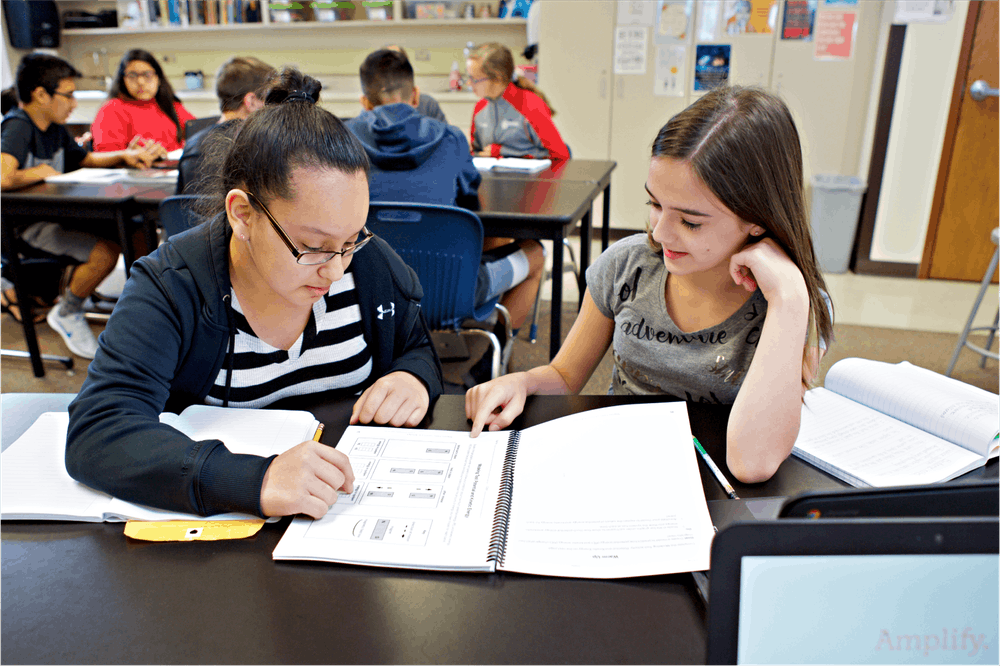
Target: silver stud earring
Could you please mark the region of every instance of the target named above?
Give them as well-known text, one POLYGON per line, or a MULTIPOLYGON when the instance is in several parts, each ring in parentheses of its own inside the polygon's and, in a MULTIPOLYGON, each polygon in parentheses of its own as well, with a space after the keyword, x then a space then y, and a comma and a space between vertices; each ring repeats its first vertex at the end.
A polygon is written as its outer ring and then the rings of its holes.
POLYGON ((247 239, 246 235, 241 234, 240 237, 240 238, 242 241, 246 241, 247 239))

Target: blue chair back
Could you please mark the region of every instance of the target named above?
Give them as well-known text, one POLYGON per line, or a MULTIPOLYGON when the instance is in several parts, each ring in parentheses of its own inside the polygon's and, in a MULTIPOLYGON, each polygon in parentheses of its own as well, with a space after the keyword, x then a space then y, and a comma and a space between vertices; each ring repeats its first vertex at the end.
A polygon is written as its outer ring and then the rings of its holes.
POLYGON ((417 274, 425 294, 420 305, 431 329, 458 329, 464 319, 471 318, 481 322, 490 316, 496 303, 495 299, 476 308, 474 298, 483 242, 483 228, 478 216, 468 210, 453 206, 415 203, 383 202, 371 202, 367 223, 369 230, 384 239, 417 274))
POLYGON ((159 212, 160 224, 164 229, 168 238, 200 224, 204 219, 194 211, 193 207, 199 197, 195 195, 173 195, 162 200, 159 205, 159 212))

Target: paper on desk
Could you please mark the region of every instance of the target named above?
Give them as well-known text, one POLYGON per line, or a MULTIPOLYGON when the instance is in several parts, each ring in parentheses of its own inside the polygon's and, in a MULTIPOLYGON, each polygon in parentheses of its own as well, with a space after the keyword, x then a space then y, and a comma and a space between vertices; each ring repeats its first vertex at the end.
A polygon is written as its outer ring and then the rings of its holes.
POLYGON ((73 183, 108 184, 120 182, 131 183, 176 183, 178 176, 178 170, 154 169, 100 168, 82 168, 73 171, 45 178, 45 182, 58 183, 73 183))
POLYGON ((551 160, 545 159, 503 158, 481 157, 474 157, 473 162, 477 170, 484 171, 492 170, 499 171, 514 171, 532 173, 543 171, 551 166, 551 160))

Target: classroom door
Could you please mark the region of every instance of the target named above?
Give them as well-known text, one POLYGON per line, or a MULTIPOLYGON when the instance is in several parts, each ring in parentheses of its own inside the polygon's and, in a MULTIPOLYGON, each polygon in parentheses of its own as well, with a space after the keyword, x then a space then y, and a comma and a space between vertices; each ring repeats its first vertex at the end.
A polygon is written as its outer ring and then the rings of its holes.
POLYGON ((995 90, 1000 84, 1000 68, 998 64, 998 2, 986 1, 970 5, 965 35, 972 40, 967 62, 960 61, 958 77, 963 79, 957 103, 957 122, 947 132, 955 137, 952 143, 946 139, 939 170, 938 181, 919 277, 981 281, 996 247, 989 240, 991 231, 998 226, 998 182, 1000 178, 998 163, 998 144, 1000 140, 998 98, 994 95, 981 100, 975 100, 970 92, 972 83, 982 80, 995 90))

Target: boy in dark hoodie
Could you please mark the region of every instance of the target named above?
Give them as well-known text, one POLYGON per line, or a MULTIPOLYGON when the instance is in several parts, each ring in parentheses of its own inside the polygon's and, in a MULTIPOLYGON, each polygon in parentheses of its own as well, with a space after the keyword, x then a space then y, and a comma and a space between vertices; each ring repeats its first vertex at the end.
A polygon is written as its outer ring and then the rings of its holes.
MULTIPOLYGON (((361 141, 371 161, 370 200, 454 205, 476 194, 481 178, 473 163, 467 139, 458 128, 420 114, 417 109, 420 97, 412 66, 404 54, 384 48, 369 55, 360 67, 363 113, 344 124, 361 141)), ((504 243, 502 239, 486 238, 476 291, 477 305, 504 294, 500 301, 510 312, 514 331, 519 329, 531 312, 544 270, 544 252, 540 243, 533 240, 504 243)))

